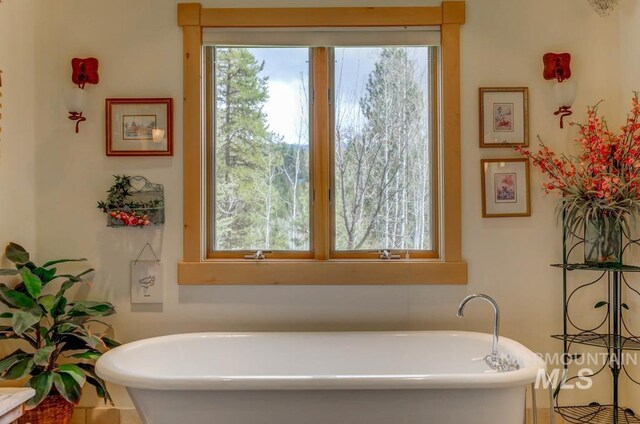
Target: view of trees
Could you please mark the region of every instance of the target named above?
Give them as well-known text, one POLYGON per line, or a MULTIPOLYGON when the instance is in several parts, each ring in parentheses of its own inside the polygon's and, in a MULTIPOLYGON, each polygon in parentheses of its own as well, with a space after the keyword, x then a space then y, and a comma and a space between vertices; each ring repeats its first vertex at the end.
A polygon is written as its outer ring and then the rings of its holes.
POLYGON ((309 181, 308 122, 301 125, 297 144, 286 144, 281 136, 269 130, 263 108, 268 96, 268 79, 260 75, 265 63, 258 63, 253 54, 247 48, 217 48, 216 53, 216 83, 215 188, 215 249, 220 250, 271 249, 278 250, 307 250, 309 246, 309 181))
MULTIPOLYGON (((378 249, 432 249, 431 176, 431 156, 425 67, 417 63, 416 56, 426 63, 427 48, 386 47, 375 49, 375 64, 367 76, 364 90, 355 91, 353 78, 341 78, 340 69, 336 69, 335 156, 335 205, 336 249, 341 250, 378 249)), ((301 77, 298 85, 305 103, 278 112, 299 117, 297 140, 288 140, 270 128, 264 106, 269 98, 269 79, 264 73, 264 63, 257 60, 250 48, 218 48, 216 52, 215 85, 215 182, 214 236, 216 250, 308 250, 310 240, 310 182, 309 161, 308 82, 301 77)), ((341 58, 358 48, 335 48, 337 68, 341 65, 341 58)))
MULTIPOLYGON (((379 53, 372 71, 368 74, 364 92, 356 102, 350 100, 354 91, 340 87, 341 81, 337 78, 337 101, 335 133, 336 213, 336 248, 340 250, 380 249, 409 249, 416 250, 431 249, 431 219, 430 204, 431 182, 430 138, 428 132, 427 96, 425 83, 428 79, 424 70, 420 70, 415 59, 409 58, 409 52, 417 54, 426 64, 427 48, 388 47, 377 49, 379 53)), ((348 55, 351 49, 335 49, 339 67, 342 55, 348 55)))

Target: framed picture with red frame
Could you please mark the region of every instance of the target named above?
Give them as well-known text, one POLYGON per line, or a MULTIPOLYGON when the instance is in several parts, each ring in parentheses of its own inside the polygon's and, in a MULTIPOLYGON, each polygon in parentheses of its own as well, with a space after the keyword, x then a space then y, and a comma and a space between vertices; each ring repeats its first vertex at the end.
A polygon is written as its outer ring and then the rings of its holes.
POLYGON ((106 156, 173 156, 173 102, 171 98, 112 98, 106 100, 106 156))

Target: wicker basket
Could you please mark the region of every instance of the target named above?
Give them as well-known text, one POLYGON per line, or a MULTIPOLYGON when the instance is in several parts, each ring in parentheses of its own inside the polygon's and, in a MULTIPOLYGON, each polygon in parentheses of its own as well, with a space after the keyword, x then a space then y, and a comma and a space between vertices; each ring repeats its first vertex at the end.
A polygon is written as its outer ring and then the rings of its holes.
POLYGON ((17 424, 70 424, 75 405, 66 401, 60 394, 51 394, 44 399, 36 408, 29 410, 25 410, 24 415, 18 419, 17 424))

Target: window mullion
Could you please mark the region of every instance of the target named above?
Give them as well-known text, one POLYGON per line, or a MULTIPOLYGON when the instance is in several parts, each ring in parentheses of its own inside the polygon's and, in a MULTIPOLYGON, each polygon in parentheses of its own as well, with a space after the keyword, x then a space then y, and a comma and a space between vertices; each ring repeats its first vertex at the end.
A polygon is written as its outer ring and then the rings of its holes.
POLYGON ((313 102, 312 114, 313 132, 312 146, 313 152, 313 188, 314 192, 313 199, 313 247, 315 259, 324 260, 329 258, 329 195, 330 181, 329 146, 330 142, 329 131, 330 114, 328 97, 330 80, 329 75, 329 49, 325 47, 312 48, 313 102))

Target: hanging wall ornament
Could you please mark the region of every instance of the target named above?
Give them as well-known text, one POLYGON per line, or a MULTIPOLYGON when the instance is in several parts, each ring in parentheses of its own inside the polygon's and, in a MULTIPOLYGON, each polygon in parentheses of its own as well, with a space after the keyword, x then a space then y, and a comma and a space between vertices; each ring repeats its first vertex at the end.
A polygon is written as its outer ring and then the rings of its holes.
POLYGON ((563 119, 572 114, 571 107, 575 99, 577 87, 575 81, 570 79, 572 75, 570 65, 572 56, 568 53, 546 53, 543 58, 544 67, 543 74, 544 79, 554 81, 553 92, 558 109, 553 114, 560 117, 560 128, 564 128, 563 119))
POLYGON ((83 114, 83 110, 85 106, 87 95, 85 89, 85 84, 98 84, 99 80, 98 70, 99 62, 97 58, 73 58, 71 62, 72 70, 72 81, 77 87, 66 89, 64 95, 65 104, 69 113, 68 119, 76 122, 75 128, 75 132, 79 133, 79 124, 87 119, 83 114))

